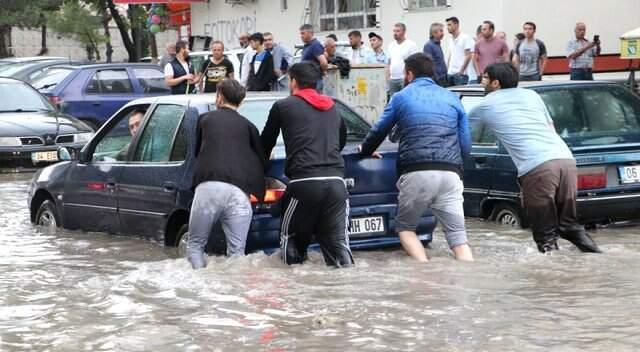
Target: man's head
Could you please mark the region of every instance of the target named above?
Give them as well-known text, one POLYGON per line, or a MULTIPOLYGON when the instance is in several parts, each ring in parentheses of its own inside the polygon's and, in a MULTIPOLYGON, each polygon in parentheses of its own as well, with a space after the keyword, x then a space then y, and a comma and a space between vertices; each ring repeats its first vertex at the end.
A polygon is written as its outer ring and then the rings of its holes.
POLYGON ((274 46, 274 38, 272 33, 270 32, 265 32, 263 33, 264 41, 264 47, 268 50, 272 50, 274 46))
POLYGON ((188 42, 187 42, 183 40, 178 40, 175 45, 176 51, 176 56, 185 60, 188 59, 189 51, 189 47, 188 42))
POLYGON ((210 48, 212 53, 212 57, 217 61, 217 60, 221 60, 224 54, 224 45, 222 41, 214 41, 210 44, 210 48))
POLYGON ((576 39, 584 39, 586 35, 586 24, 581 22, 577 22, 575 26, 575 33, 576 39))
POLYGON ((459 20, 457 17, 453 16, 446 19, 447 29, 450 34, 455 35, 459 32, 459 20))
POLYGON ((332 33, 328 35, 327 34, 326 38, 330 38, 337 42, 338 40, 337 36, 334 34, 332 33))
POLYGON ((315 63, 306 61, 304 62, 297 63, 291 66, 288 71, 289 77, 289 87, 292 94, 301 89, 315 88, 319 79, 321 80, 322 74, 319 66, 315 63))
POLYGON ((216 89, 217 94, 216 97, 216 106, 219 107, 225 106, 229 106, 233 108, 237 108, 241 104, 244 99, 246 95, 246 91, 244 87, 236 80, 232 79, 225 79, 217 84, 216 89))
POLYGON ((368 35, 371 48, 375 51, 377 51, 381 48, 383 44, 383 40, 381 36, 374 32, 370 32, 368 35))
POLYGON ((406 25, 403 23, 396 23, 393 28, 393 34, 394 40, 398 41, 402 41, 405 40, 406 30, 406 25))
POLYGON ((488 20, 483 22, 481 29, 482 37, 486 39, 491 39, 494 35, 495 30, 495 26, 493 22, 488 20))
POLYGON ((241 47, 242 48, 246 48, 249 44, 249 38, 250 34, 248 32, 244 32, 240 34, 238 40, 239 38, 239 43, 241 47))
POLYGON ((129 131, 131 136, 135 136, 143 120, 145 113, 146 115, 146 110, 139 109, 141 110, 137 110, 133 111, 129 117, 128 125, 129 131))
POLYGON ((249 43, 252 49, 257 51, 261 51, 263 46, 264 41, 264 37, 262 33, 256 32, 258 33, 253 33, 249 38, 249 43))
POLYGON ((411 55, 405 60, 404 77, 404 81, 405 85, 407 85, 414 80, 418 78, 424 77, 433 78, 434 70, 434 63, 432 58, 422 53, 416 53, 411 55))
POLYGON ((516 88, 518 85, 519 74, 515 67, 510 63, 497 63, 488 66, 485 70, 482 76, 482 84, 485 88, 485 93, 490 93, 501 89, 516 88))
POLYGON ((536 30, 536 26, 535 23, 531 22, 525 22, 523 25, 523 32, 526 38, 529 39, 533 39, 535 35, 536 30))
POLYGON ((352 30, 354 31, 349 32, 348 37, 352 48, 356 49, 360 47, 362 43, 362 36, 361 32, 357 30, 352 30))
POLYGON ((476 37, 475 35, 476 40, 478 40, 482 38, 482 27, 484 26, 480 25, 479 25, 476 30, 476 37))
POLYGON ((432 23, 430 27, 430 39, 436 41, 440 41, 443 39, 444 35, 444 25, 441 23, 432 23))
POLYGON ((310 24, 303 24, 299 29, 301 41, 305 43, 305 44, 308 43, 312 41, 314 37, 314 33, 313 26, 310 24))
POLYGON ((498 39, 500 39, 506 41, 507 36, 506 32, 502 31, 499 31, 495 33, 495 37, 498 39))
POLYGON ((337 46, 336 42, 331 38, 327 37, 324 42, 325 51, 327 58, 332 57, 336 54, 337 46))
POLYGON ((166 44, 166 51, 169 55, 174 56, 176 55, 176 44, 172 42, 166 44))

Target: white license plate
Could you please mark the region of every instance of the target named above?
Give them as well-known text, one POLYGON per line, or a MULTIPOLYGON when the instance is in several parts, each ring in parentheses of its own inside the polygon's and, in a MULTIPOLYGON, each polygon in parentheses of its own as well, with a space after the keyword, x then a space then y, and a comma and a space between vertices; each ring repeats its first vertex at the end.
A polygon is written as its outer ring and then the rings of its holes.
POLYGON ((37 162, 53 162, 58 161, 57 151, 45 151, 43 152, 33 152, 31 156, 31 158, 34 163, 37 162))
POLYGON ((623 167, 619 167, 619 168, 621 183, 636 183, 640 182, 640 166, 625 166, 623 167))
POLYGON ((385 232, 384 224, 384 220, 382 216, 376 216, 373 217, 352 218, 350 222, 349 234, 354 235, 368 233, 378 233, 385 232))

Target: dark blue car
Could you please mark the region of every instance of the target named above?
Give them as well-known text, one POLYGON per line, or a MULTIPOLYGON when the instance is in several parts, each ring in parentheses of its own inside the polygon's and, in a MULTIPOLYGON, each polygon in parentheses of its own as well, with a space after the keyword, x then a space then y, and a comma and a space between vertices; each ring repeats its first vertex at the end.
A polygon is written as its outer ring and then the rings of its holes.
MULTIPOLYGON (((191 188, 196 140, 196 127, 199 115, 214 109, 214 97, 210 95, 191 95, 140 99, 127 104, 109 120, 79 154, 78 160, 62 162, 44 169, 34 175, 29 194, 29 206, 32 222, 45 226, 62 226, 66 228, 145 236, 170 246, 184 244, 193 192, 191 188), (127 126, 129 114, 138 109, 146 110, 145 119, 135 136, 130 136, 127 126)), ((348 142, 343 152, 346 163, 346 181, 349 189, 351 224, 350 236, 352 248, 364 248, 398 244, 394 221, 397 197, 395 164, 397 144, 386 143, 381 146, 382 159, 360 159, 356 148, 371 126, 342 102, 337 102, 337 107, 348 128, 348 142)), ((254 216, 247 244, 247 251, 278 248, 279 244, 279 219, 277 202, 283 194, 288 181, 284 174, 284 147, 280 139, 275 149, 271 167, 265 180, 268 190, 264 203, 255 203, 254 216)), ((240 108, 241 113, 262 130, 272 103, 286 95, 268 93, 249 95, 240 108)), ((429 243, 436 219, 430 214, 426 214, 418 230, 421 240, 429 243)), ((217 230, 209 251, 224 253, 224 241, 217 230)))
MULTIPOLYGON (((607 82, 546 82, 522 83, 522 87, 535 90, 542 97, 553 120, 557 132, 569 146, 576 160, 578 168, 578 193, 577 204, 579 220, 586 224, 591 224, 640 219, 640 97, 621 85, 607 82)), ((516 168, 506 151, 491 132, 479 127, 478 121, 471 120, 473 144, 471 156, 466 160, 464 177, 465 187, 465 215, 486 218, 510 225, 526 225, 522 208, 516 168)), ((450 88, 460 94, 465 110, 470 111, 484 96, 484 89, 480 85, 450 88)))
POLYGON ((77 118, 97 129, 125 104, 134 99, 151 96, 166 95, 171 92, 165 83, 164 74, 159 65, 132 63, 119 63, 117 64, 96 64, 77 66, 57 66, 51 69, 50 75, 46 75, 30 84, 47 96, 51 102, 59 107, 62 112, 77 118))

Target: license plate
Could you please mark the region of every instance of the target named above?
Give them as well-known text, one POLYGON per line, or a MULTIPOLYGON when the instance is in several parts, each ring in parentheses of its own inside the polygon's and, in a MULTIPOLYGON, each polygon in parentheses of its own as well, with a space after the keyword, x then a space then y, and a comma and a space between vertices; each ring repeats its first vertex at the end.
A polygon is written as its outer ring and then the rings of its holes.
POLYGON ((58 161, 57 151, 45 151, 43 152, 33 152, 31 156, 31 158, 34 163, 39 162, 53 162, 58 161))
POLYGON ((619 167, 619 171, 620 175, 621 183, 625 184, 628 183, 636 183, 640 182, 640 166, 626 166, 622 167, 619 167))
POLYGON ((373 217, 351 218, 349 229, 349 234, 354 235, 368 233, 378 233, 385 232, 384 221, 383 216, 377 216, 373 217))

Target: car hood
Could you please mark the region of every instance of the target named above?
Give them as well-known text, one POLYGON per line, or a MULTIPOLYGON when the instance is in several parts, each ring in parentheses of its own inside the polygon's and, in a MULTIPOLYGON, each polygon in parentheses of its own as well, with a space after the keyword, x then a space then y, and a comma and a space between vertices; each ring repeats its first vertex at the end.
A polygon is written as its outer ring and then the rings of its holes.
POLYGON ((56 112, 18 112, 14 113, 0 113, 0 137, 41 136, 47 134, 55 134, 60 135, 84 132, 91 132, 91 128, 75 118, 56 112))

